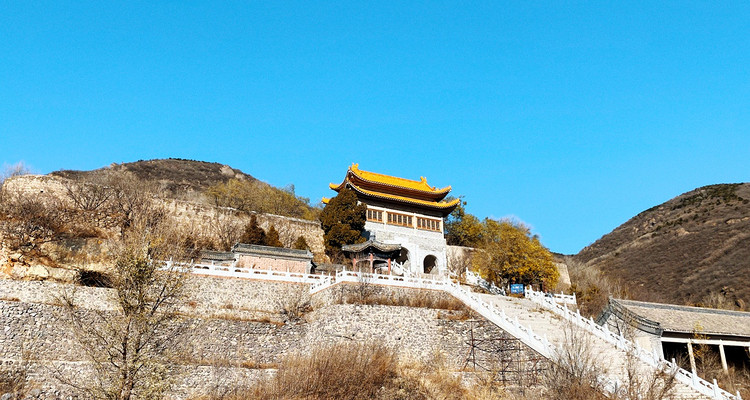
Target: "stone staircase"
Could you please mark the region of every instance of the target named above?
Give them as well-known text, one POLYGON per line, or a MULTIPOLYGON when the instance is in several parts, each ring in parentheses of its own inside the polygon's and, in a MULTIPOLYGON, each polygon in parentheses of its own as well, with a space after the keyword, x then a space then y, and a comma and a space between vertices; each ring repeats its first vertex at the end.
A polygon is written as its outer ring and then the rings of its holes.
MULTIPOLYGON (((523 298, 516 298, 487 294, 476 294, 485 302, 500 310, 506 315, 548 341, 552 348, 558 350, 570 347, 572 342, 584 340, 585 344, 577 343, 577 345, 585 347, 587 352, 591 355, 604 375, 605 380, 620 387, 627 381, 627 370, 628 366, 641 377, 651 376, 656 372, 655 368, 636 356, 631 352, 628 358, 628 352, 586 329, 570 320, 550 311, 535 301, 523 298)), ((702 393, 692 385, 678 379, 670 399, 676 400, 699 399, 724 399, 730 398, 716 392, 716 396, 702 393)))
MULTIPOLYGON (((597 364, 603 372, 600 379, 605 389, 611 393, 618 391, 627 380, 627 368, 629 364, 638 377, 648 377, 657 371, 674 372, 677 384, 673 392, 672 400, 694 399, 741 400, 741 396, 731 394, 719 388, 715 381, 710 383, 668 361, 660 360, 654 354, 646 354, 638 347, 623 337, 614 334, 560 305, 544 294, 528 290, 526 298, 513 298, 500 295, 473 293, 470 287, 462 286, 445 279, 430 279, 340 271, 334 276, 312 275, 266 270, 244 269, 227 266, 196 264, 190 267, 193 273, 211 275, 303 283, 311 284, 310 293, 316 293, 342 282, 367 282, 373 284, 445 291, 460 300, 467 306, 545 357, 552 360, 559 359, 558 352, 571 342, 570 335, 577 335, 572 341, 584 340, 590 347, 590 353, 598 356, 597 364)), ((569 296, 562 296, 556 299, 567 303, 569 296)), ((171 268, 171 261, 166 263, 171 268)))

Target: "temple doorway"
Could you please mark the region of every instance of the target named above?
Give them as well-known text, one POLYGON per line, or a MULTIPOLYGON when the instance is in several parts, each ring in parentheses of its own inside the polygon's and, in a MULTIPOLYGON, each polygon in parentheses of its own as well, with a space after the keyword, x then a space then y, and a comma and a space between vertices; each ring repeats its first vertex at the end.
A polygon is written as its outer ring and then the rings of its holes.
POLYGON ((436 274, 438 270, 436 267, 437 267, 437 258, 433 255, 429 255, 427 256, 426 256, 423 262, 423 272, 426 274, 436 274))

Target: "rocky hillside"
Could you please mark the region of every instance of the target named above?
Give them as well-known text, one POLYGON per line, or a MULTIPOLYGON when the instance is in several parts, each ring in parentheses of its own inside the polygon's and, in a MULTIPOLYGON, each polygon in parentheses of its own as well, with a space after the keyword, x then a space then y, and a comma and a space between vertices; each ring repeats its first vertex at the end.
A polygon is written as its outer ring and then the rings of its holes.
POLYGON ((273 227, 282 246, 290 248, 302 238, 318 260, 325 260, 321 229, 313 207, 303 198, 296 196, 292 190, 276 188, 236 169, 217 163, 170 159, 118 164, 91 171, 58 171, 48 175, 19 175, 0 182, 0 277, 69 281, 74 277, 73 270, 82 269, 102 272, 107 269, 108 243, 117 241, 128 228, 139 223, 168 227, 169 235, 182 247, 190 251, 214 250, 225 251, 241 240, 245 228, 254 216, 261 228, 268 231, 273 227))
POLYGON ((713 185, 699 188, 679 196, 639 214, 581 251, 573 257, 578 262, 597 267, 607 276, 619 281, 633 299, 684 304, 718 305, 710 303, 725 299, 732 305, 744 309, 750 298, 750 240, 750 183, 713 185))
POLYGON ((208 162, 169 158, 171 159, 159 159, 117 164, 113 164, 107 167, 89 171, 65 170, 53 172, 50 175, 73 179, 81 178, 85 179, 104 174, 110 171, 127 171, 133 173, 138 179, 158 183, 165 190, 174 195, 180 196, 192 192, 204 192, 207 188, 220 183, 227 183, 231 178, 253 181, 257 180, 250 175, 224 164, 208 162))

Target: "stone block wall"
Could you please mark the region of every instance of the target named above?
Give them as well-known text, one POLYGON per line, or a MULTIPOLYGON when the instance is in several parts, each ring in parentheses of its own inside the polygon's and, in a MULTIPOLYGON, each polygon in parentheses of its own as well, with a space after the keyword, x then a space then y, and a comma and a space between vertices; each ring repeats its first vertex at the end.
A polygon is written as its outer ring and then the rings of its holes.
MULTIPOLYGON (((322 292, 310 298, 308 285, 225 278, 197 277, 191 279, 188 303, 184 308, 184 322, 187 328, 174 345, 175 371, 185 368, 192 372, 176 380, 174 398, 182 399, 211 389, 212 379, 200 379, 222 374, 249 382, 268 373, 263 370, 272 367, 290 353, 306 353, 316 347, 341 341, 378 342, 395 349, 403 361, 431 362, 437 355, 446 360, 448 366, 457 370, 466 365, 471 349, 469 338, 518 342, 496 326, 482 319, 466 319, 468 315, 459 311, 383 305, 335 304, 334 294, 322 292), (280 304, 290 301, 312 302, 313 308, 302 315, 300 320, 289 321, 279 317, 280 304)), ((54 296, 55 291, 71 289, 72 285, 0 280, 0 360, 20 361, 26 353, 33 355, 35 363, 42 366, 62 363, 68 368, 88 369, 79 346, 54 296)), ((77 287, 77 292, 81 297, 81 306, 109 312, 113 309, 111 289, 77 287)), ((61 389, 45 368, 39 368, 34 379, 40 382, 46 398, 53 398, 61 389)), ((536 353, 520 345, 519 351, 512 356, 522 360, 534 358, 536 353)), ((411 296, 416 289, 401 288, 387 288, 392 296, 411 296)), ((428 296, 443 296, 442 292, 428 291, 428 296)), ((356 286, 339 284, 346 290, 356 286)))

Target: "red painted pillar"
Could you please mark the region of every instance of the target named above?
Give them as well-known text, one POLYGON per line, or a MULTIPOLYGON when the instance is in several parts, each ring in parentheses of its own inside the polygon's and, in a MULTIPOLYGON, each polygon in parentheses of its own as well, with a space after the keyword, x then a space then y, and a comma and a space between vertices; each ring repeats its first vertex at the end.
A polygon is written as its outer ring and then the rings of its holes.
POLYGON ((392 259, 388 258, 388 274, 391 275, 391 260, 392 259))
POLYGON ((373 273, 374 273, 374 257, 372 253, 370 253, 370 272, 373 273))

